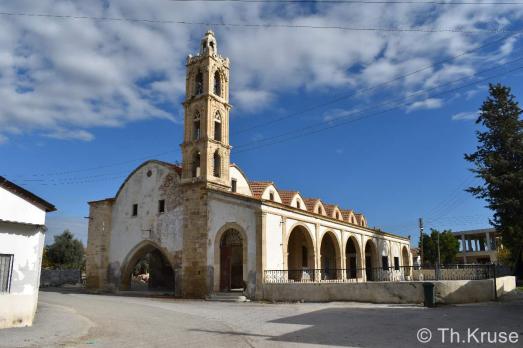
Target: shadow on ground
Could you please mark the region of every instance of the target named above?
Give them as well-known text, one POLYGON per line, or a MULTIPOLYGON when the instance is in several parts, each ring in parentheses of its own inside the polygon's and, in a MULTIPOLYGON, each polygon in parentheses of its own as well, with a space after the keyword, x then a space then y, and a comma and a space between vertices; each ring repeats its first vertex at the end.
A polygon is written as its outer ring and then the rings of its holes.
POLYGON ((338 346, 391 347, 405 347, 416 346, 420 344, 416 336, 419 329, 424 328, 431 329, 433 336, 430 346, 436 346, 441 345, 442 333, 437 328, 451 328, 466 337, 468 328, 479 328, 479 331, 515 331, 519 333, 521 342, 523 342, 523 323, 521 319, 523 312, 523 302, 516 303, 495 303, 458 306, 447 306, 430 309, 417 307, 405 308, 329 308, 303 314, 281 318, 269 322, 282 325, 290 324, 304 327, 281 335, 263 335, 232 331, 215 331, 200 329, 194 331, 211 332, 217 334, 246 336, 254 338, 262 338, 268 341, 307 344, 334 345, 338 346), (489 306, 489 315, 485 316, 485 306, 489 306))

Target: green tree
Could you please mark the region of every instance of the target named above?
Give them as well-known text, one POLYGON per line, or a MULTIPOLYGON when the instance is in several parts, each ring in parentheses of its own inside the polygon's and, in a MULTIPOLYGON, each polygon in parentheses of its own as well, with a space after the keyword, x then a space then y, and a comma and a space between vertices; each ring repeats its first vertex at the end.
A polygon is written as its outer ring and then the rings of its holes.
POLYGON ((80 240, 74 238, 73 234, 69 230, 65 230, 63 233, 54 237, 54 243, 48 246, 46 252, 48 262, 56 267, 64 269, 82 269, 84 262, 84 248, 80 240))
POLYGON ((523 122, 521 118, 522 111, 511 92, 510 88, 498 84, 489 86, 489 96, 483 104, 476 123, 481 125, 482 129, 477 131, 478 146, 474 153, 465 155, 465 159, 475 166, 470 170, 483 180, 483 184, 466 190, 478 198, 486 200, 488 206, 494 213, 490 223, 500 232, 503 245, 510 250, 510 254, 518 276, 523 277, 523 265, 522 261, 523 245, 523 122))
POLYGON ((438 234, 439 236, 439 240, 441 263, 442 265, 455 263, 456 255, 459 250, 459 241, 449 229, 441 232, 431 228, 431 234, 423 234, 423 264, 428 264, 434 266, 438 263, 438 234))

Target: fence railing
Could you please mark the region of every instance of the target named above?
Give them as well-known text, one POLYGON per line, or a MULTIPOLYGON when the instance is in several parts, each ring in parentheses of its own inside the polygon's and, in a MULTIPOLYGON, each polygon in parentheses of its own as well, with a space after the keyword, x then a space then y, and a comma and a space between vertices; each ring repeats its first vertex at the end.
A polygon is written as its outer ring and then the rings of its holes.
POLYGON ((312 269, 308 268, 285 270, 266 270, 264 273, 264 281, 267 283, 308 283, 312 282, 331 283, 339 283, 375 281, 385 281, 389 282, 410 281, 441 280, 480 280, 493 278, 497 276, 508 275, 510 271, 497 265, 491 264, 476 264, 472 265, 457 264, 432 267, 409 266, 391 267, 367 268, 331 269, 312 269))

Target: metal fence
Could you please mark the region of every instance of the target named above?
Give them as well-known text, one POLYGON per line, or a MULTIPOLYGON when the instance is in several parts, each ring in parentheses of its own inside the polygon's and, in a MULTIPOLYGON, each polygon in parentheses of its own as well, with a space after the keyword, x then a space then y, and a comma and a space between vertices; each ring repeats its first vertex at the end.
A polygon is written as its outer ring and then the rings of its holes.
POLYGON ((432 267, 409 266, 391 267, 367 268, 333 269, 313 269, 305 268, 297 270, 266 270, 264 273, 264 281, 267 283, 308 283, 312 282, 321 283, 342 283, 374 281, 384 281, 388 282, 411 281, 440 280, 476 280, 489 279, 510 274, 510 270, 501 266, 493 264, 455 264, 432 267))

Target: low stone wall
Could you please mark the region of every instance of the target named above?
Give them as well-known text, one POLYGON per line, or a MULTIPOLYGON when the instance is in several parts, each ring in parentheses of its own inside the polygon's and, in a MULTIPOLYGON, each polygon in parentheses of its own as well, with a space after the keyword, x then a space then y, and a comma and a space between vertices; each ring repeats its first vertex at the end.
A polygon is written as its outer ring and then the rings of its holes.
POLYGON ((501 277, 497 278, 496 284, 497 286, 497 293, 498 297, 500 297, 504 295, 514 291, 516 288, 516 278, 513 276, 504 276, 506 277, 501 277))
POLYGON ((81 283, 81 271, 79 270, 68 269, 58 270, 54 270, 42 269, 40 279, 40 287, 56 286, 60 286, 66 284, 76 284, 81 283))
MULTIPOLYGON (((401 282, 376 282, 354 283, 279 283, 263 285, 263 299, 270 301, 303 301, 314 302, 347 301, 398 304, 419 304, 424 302, 423 282, 417 281, 403 281, 401 282)), ((495 296, 493 279, 485 280, 453 281, 432 281, 435 285, 436 300, 437 304, 454 304, 480 302, 494 300, 495 296)), ((515 290, 515 277, 502 277, 497 279, 498 297, 515 290)))

